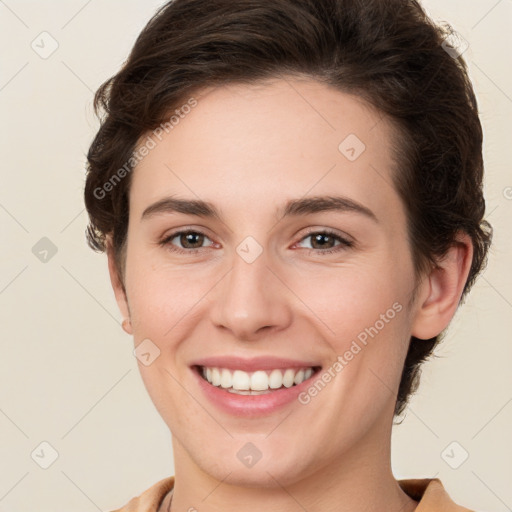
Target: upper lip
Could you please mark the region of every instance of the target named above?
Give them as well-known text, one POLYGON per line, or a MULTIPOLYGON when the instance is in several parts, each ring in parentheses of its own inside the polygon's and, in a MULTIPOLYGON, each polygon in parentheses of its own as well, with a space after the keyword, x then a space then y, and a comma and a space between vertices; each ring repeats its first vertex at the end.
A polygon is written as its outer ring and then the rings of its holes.
POLYGON ((263 356, 253 357, 249 359, 240 357, 228 356, 215 356, 196 360, 190 366, 200 366, 213 368, 213 367, 230 369, 235 370, 242 370, 248 372, 259 370, 267 370, 278 369, 320 367, 320 364, 313 362, 293 360, 294 359, 279 358, 271 356, 263 356))

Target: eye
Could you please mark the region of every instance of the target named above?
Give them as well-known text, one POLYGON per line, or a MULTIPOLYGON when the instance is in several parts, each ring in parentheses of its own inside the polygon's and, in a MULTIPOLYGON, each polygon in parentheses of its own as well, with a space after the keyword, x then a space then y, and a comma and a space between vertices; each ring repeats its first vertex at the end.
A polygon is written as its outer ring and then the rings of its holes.
MULTIPOLYGON (((158 244, 169 249, 170 251, 182 254, 196 253, 206 248, 203 245, 206 239, 211 241, 207 235, 200 231, 196 230, 179 230, 168 235, 158 244), (175 239, 182 247, 176 245, 175 239)), ((354 243, 346 239, 335 232, 328 230, 322 230, 311 232, 300 240, 312 239, 312 248, 305 248, 310 252, 324 255, 339 252, 354 245, 354 243)), ((213 241, 208 247, 214 246, 213 241)))
POLYGON ((346 239, 334 232, 329 230, 323 230, 319 231, 312 231, 300 240, 311 239, 312 248, 305 248, 310 252, 323 255, 338 252, 353 246, 353 242, 346 239), (340 243, 335 244, 336 240, 340 243))
POLYGON ((166 247, 173 252, 182 253, 195 253, 203 249, 202 245, 205 239, 210 239, 203 233, 196 230, 180 230, 172 233, 165 237, 159 244, 166 247), (172 242, 176 239, 183 247, 178 247, 172 242))

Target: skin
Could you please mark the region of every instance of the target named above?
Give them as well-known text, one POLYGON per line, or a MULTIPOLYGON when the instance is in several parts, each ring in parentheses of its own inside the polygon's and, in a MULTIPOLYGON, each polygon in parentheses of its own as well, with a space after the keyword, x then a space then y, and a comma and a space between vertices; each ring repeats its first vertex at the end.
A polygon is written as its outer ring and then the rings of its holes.
MULTIPOLYGON (((471 241, 464 233, 435 269, 416 284, 406 233, 406 211, 392 184, 391 124, 358 97, 349 95, 313 80, 288 77, 249 86, 236 84, 205 90, 195 96, 199 104, 134 168, 130 196, 130 214, 123 285, 110 248, 109 267, 115 295, 135 345, 148 338, 160 349, 160 356, 149 366, 138 363, 148 393, 172 433, 176 478, 171 510, 296 512, 301 511, 412 511, 418 505, 401 490, 390 469, 390 444, 394 405, 410 335, 425 340, 440 333, 448 325, 457 308, 472 257, 471 241), (270 415, 243 419, 218 410, 201 392, 189 366, 196 357, 220 355, 266 355, 318 362, 327 369, 365 328, 371 326, 396 302, 404 307, 306 406, 295 401, 270 415), (281 219, 275 212, 290 199, 323 195, 344 195, 374 211, 378 223, 357 212, 322 212, 281 219), (168 196, 207 200, 220 210, 223 221, 178 213, 161 213, 141 220, 142 213, 150 204, 168 196), (178 228, 198 229, 207 236, 191 242, 176 236, 171 244, 185 251, 202 246, 200 252, 179 254, 159 242, 178 228), (348 134, 356 134, 367 148, 355 161, 349 161, 337 148, 348 134), (248 236, 253 236, 264 252, 250 265, 238 255, 235 248, 248 236), (327 249, 340 248, 338 240, 329 238, 320 246, 310 234, 327 228, 356 243, 331 254, 320 254, 327 249), (249 469, 235 455, 249 441, 263 453, 260 461, 249 469), (417 285, 417 300, 410 304, 411 292, 417 285)), ((169 495, 160 510, 168 510, 169 495)))

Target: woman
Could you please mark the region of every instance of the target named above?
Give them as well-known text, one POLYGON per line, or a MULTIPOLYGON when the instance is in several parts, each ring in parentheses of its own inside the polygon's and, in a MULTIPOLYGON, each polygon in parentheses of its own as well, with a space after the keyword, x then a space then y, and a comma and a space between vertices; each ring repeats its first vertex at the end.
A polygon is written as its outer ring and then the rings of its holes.
POLYGON ((127 333, 133 335, 140 371, 149 395, 172 433, 175 473, 133 499, 120 511, 236 510, 252 511, 469 510, 452 502, 439 479, 395 480, 390 467, 390 442, 393 419, 403 412, 418 383, 420 365, 432 352, 485 263, 492 230, 484 219, 482 136, 475 97, 464 64, 447 29, 433 25, 417 2, 406 0, 242 0, 175 0, 163 6, 144 28, 123 68, 96 92, 95 107, 106 112, 89 152, 85 199, 90 219, 88 237, 91 247, 107 252, 111 280, 127 333))

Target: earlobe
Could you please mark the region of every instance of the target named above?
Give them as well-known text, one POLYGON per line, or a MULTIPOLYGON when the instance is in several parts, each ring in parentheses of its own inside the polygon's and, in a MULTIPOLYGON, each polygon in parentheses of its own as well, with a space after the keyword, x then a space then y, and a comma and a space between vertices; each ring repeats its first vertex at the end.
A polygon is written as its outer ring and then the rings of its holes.
POLYGON ((124 319, 121 324, 124 331, 128 334, 133 334, 133 332, 130 319, 124 319))
POLYGON ((471 267, 473 252, 473 247, 471 239, 468 234, 460 232, 456 238, 456 241, 444 256, 438 261, 436 266, 424 280, 422 291, 419 295, 420 299, 417 304, 411 332, 412 336, 421 339, 429 339, 438 335, 448 326, 456 311, 471 267))
POLYGON ((107 237, 106 244, 107 248, 108 266, 111 284, 114 292, 117 304, 124 319, 121 325, 122 325, 123 330, 129 334, 133 334, 130 318, 130 313, 125 288, 120 275, 115 258, 112 242, 110 237, 107 237))

